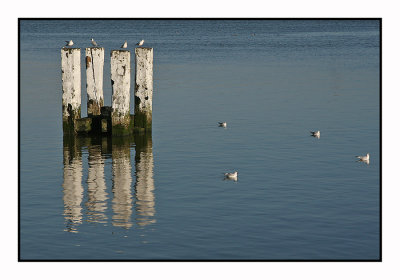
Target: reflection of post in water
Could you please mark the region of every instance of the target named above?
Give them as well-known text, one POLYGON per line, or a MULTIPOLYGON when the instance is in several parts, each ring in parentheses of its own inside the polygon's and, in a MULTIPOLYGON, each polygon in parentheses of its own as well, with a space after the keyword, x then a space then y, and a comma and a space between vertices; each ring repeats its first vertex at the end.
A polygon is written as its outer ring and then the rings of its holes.
MULTIPOLYGON (((88 219, 89 222, 95 222, 104 223, 107 219, 105 212, 107 208, 107 193, 104 174, 104 159, 102 156, 102 141, 101 137, 93 137, 91 138, 87 138, 89 142, 88 145, 88 177, 87 182, 88 188, 87 193, 88 199, 86 203, 88 219)), ((107 141, 105 144, 107 145, 107 141)))
POLYGON ((77 232, 77 227, 82 224, 83 214, 82 204, 86 207, 87 219, 90 222, 103 223, 107 222, 107 201, 110 197, 107 191, 104 168, 106 159, 111 156, 112 160, 112 221, 113 226, 122 227, 128 229, 133 226, 132 217, 133 212, 132 175, 132 168, 130 151, 135 143, 135 162, 136 166, 135 199, 136 223, 142 227, 155 222, 155 207, 152 142, 151 133, 124 137, 115 137, 79 136, 73 135, 65 136, 63 141, 64 165, 63 197, 64 205, 64 215, 66 222, 66 231, 77 232), (87 201, 83 203, 84 189, 82 182, 83 173, 82 160, 82 153, 83 147, 87 147, 88 154, 87 201))
POLYGON ((64 172, 63 176, 64 178, 63 185, 64 217, 66 221, 66 231, 77 232, 77 226, 82 223, 82 207, 81 205, 83 197, 82 174, 82 155, 81 150, 82 146, 82 142, 74 136, 64 136, 63 143, 63 156, 64 172))
POLYGON ((132 137, 112 137, 112 162, 113 184, 112 188, 113 196, 112 202, 113 214, 112 222, 114 226, 118 226, 126 228, 132 227, 131 217, 132 213, 132 199, 131 190, 132 178, 131 171, 132 169, 130 159, 130 144, 133 140, 132 137))
POLYGON ((135 154, 136 176, 135 190, 136 206, 135 204, 136 212, 136 218, 138 226, 145 226, 157 222, 154 218, 155 212, 154 182, 153 175, 153 169, 154 163, 153 163, 152 140, 151 133, 144 134, 135 134, 135 154))

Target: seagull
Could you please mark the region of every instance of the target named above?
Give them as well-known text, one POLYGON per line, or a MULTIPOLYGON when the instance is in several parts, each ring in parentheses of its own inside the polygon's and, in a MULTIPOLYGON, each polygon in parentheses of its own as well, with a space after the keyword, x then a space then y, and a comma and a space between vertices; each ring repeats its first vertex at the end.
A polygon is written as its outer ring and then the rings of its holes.
POLYGON ((136 45, 141 46, 144 44, 144 40, 141 40, 141 41, 136 44, 136 45))
POLYGON ((64 41, 67 43, 65 46, 72 46, 74 44, 72 40, 68 41, 64 41))
POLYGON ((127 41, 125 41, 123 45, 122 44, 121 48, 127 48, 127 41))
POLYGON ((366 156, 356 156, 359 160, 357 161, 362 161, 367 163, 368 165, 369 163, 369 153, 367 153, 366 156))
POLYGON ((315 137, 319 139, 320 137, 320 131, 317 131, 313 132, 315 131, 310 131, 311 135, 311 136, 315 137))
POLYGON ((227 123, 225 122, 218 122, 219 126, 222 127, 227 127, 227 123))
POLYGON ((91 42, 93 46, 97 46, 97 44, 92 37, 91 42))
POLYGON ((232 180, 237 181, 237 178, 238 172, 236 171, 232 173, 224 173, 225 179, 229 179, 232 180))

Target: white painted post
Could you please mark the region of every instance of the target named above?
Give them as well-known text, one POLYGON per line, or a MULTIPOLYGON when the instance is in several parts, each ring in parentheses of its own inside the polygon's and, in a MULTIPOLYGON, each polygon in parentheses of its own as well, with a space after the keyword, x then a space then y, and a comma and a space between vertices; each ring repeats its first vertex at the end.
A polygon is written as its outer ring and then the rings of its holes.
POLYGON ((152 108, 153 86, 153 48, 147 48, 139 47, 135 49, 135 89, 134 93, 135 97, 135 121, 134 125, 136 130, 152 130, 152 108))
POLYGON ((87 112, 88 116, 100 115, 101 111, 101 107, 104 105, 103 88, 103 79, 104 57, 104 48, 98 47, 91 47, 85 49, 86 59, 86 72, 87 82, 86 86, 87 90, 87 112))
POLYGON ((63 126, 63 130, 64 134, 71 134, 75 133, 75 120, 81 117, 81 69, 80 52, 80 48, 61 48, 61 59, 62 81, 62 88, 63 92, 62 97, 63 126))
POLYGON ((112 120, 112 135, 126 135, 131 133, 130 128, 131 121, 130 112, 130 74, 131 70, 130 65, 130 52, 126 50, 112 50, 111 53, 111 73, 112 95, 112 112, 111 116, 112 120))

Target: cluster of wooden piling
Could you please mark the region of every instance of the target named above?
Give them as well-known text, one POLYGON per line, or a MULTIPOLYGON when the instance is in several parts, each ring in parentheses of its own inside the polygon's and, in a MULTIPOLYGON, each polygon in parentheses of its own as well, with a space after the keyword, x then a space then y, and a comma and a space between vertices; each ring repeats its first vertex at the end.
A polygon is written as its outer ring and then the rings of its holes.
POLYGON ((117 136, 130 135, 136 132, 151 131, 152 127, 152 106, 153 84, 153 49, 140 47, 135 49, 135 81, 134 94, 135 98, 134 115, 130 115, 130 85, 131 65, 130 50, 111 50, 111 57, 112 107, 104 106, 103 87, 104 48, 98 47, 91 47, 85 49, 86 61, 87 117, 81 118, 81 48, 61 48, 62 84, 63 95, 62 95, 63 129, 64 135, 73 134, 91 134, 99 135, 103 134, 117 136))

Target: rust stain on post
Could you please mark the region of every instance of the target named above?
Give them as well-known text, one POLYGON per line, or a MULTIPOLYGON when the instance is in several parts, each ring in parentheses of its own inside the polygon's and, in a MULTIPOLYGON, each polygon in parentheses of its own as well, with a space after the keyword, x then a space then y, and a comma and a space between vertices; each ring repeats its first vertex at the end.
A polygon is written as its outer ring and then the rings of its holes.
POLYGON ((86 56, 86 68, 89 68, 91 61, 91 57, 90 56, 86 56))

